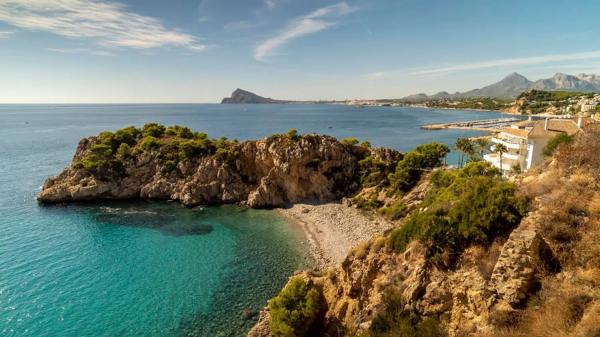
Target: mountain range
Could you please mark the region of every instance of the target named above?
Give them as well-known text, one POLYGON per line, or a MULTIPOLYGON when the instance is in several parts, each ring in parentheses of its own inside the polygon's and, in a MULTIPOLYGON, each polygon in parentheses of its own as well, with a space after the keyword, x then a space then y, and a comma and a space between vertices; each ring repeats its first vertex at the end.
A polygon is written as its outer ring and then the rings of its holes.
POLYGON ((542 79, 535 81, 531 81, 524 76, 516 72, 510 74, 498 82, 492 84, 481 88, 463 92, 457 92, 453 94, 444 91, 432 95, 428 95, 423 93, 404 97, 403 100, 408 101, 422 101, 434 99, 455 98, 481 97, 500 98, 514 98, 523 92, 534 89, 538 90, 555 91, 559 90, 568 91, 595 92, 600 92, 600 75, 588 74, 571 75, 562 73, 556 73, 552 78, 546 79, 542 79))

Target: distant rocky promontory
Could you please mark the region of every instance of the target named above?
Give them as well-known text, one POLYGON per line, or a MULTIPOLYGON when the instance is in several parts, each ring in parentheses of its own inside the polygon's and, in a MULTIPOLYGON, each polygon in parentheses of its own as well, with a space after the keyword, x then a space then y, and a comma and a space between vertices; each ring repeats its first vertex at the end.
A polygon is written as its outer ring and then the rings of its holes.
POLYGON ((223 98, 221 104, 272 104, 291 103, 294 101, 279 100, 268 98, 263 97, 251 92, 239 88, 232 92, 231 97, 223 98))

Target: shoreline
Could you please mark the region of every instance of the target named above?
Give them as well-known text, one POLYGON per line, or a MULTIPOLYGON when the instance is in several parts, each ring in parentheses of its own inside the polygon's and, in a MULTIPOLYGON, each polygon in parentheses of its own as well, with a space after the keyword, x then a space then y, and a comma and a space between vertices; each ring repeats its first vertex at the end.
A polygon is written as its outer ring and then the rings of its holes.
POLYGON ((299 203, 286 208, 276 208, 275 211, 292 226, 298 226, 302 231, 308 243, 309 254, 314 260, 316 269, 325 270, 342 262, 351 250, 361 242, 365 241, 394 227, 392 223, 376 215, 370 216, 364 214, 359 210, 339 202, 320 204, 299 203))

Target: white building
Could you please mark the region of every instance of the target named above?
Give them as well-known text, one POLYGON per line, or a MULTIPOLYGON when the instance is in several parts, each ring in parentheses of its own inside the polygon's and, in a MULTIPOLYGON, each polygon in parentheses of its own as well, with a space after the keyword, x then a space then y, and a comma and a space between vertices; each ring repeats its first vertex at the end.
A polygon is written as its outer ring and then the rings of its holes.
POLYGON ((542 152, 547 143, 558 134, 563 133, 572 135, 578 132, 584 122, 580 117, 578 120, 568 119, 549 119, 534 121, 524 121, 516 123, 507 128, 503 129, 496 135, 492 137, 491 153, 485 155, 484 159, 501 170, 505 174, 516 168, 522 171, 526 171, 544 160, 542 152), (503 144, 507 150, 500 158, 500 154, 494 152, 496 144, 503 144))

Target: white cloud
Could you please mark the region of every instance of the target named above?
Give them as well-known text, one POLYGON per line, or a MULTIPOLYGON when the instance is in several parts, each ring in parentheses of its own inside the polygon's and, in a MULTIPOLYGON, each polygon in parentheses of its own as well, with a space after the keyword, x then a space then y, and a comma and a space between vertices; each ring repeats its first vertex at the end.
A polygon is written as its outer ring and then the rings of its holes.
POLYGON ((49 51, 66 54, 88 54, 98 56, 114 56, 114 54, 108 51, 102 50, 97 50, 85 48, 48 48, 47 50, 49 51))
POLYGON ((188 34, 166 28, 158 19, 129 12, 124 4, 116 2, 109 2, 97 0, 0 0, 0 20, 14 26, 25 29, 37 31, 44 31, 69 38, 83 39, 85 38, 92 39, 104 47, 121 47, 139 49, 145 49, 172 46, 185 48, 195 51, 202 51, 206 49, 205 45, 198 43, 197 38, 188 34))
POLYGON ((0 39, 6 39, 11 37, 14 33, 13 31, 0 31, 0 39))
POLYGON ((266 6, 268 9, 272 9, 277 6, 278 2, 277 0, 264 0, 264 2, 266 6))
POLYGON ((386 75, 386 73, 384 72, 375 72, 367 75, 367 79, 372 80, 377 80, 385 77, 386 75))
POLYGON ((414 71, 409 74, 416 75, 423 75, 476 70, 490 68, 495 68, 513 66, 533 65, 557 62, 587 60, 600 58, 600 50, 598 51, 582 52, 578 53, 560 54, 548 55, 531 57, 517 58, 502 59, 478 62, 453 65, 449 66, 426 69, 414 71))
POLYGON ((350 14, 358 9, 350 6, 345 2, 341 2, 336 4, 320 8, 306 15, 294 19, 278 34, 266 40, 256 47, 254 51, 254 58, 259 61, 263 61, 277 49, 294 39, 300 38, 317 32, 325 30, 336 24, 335 19, 350 14))

